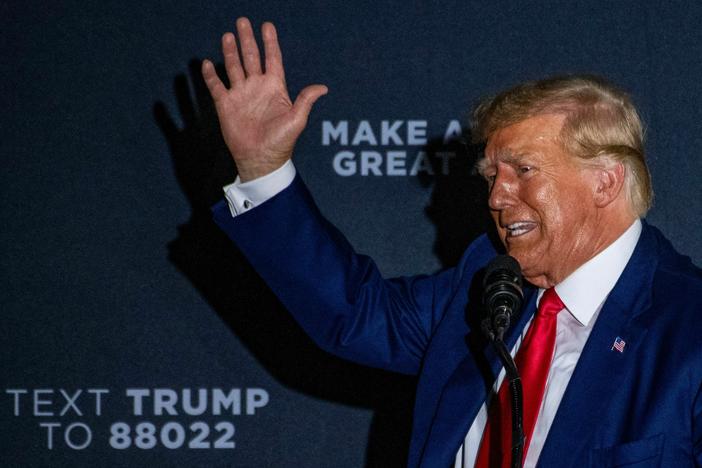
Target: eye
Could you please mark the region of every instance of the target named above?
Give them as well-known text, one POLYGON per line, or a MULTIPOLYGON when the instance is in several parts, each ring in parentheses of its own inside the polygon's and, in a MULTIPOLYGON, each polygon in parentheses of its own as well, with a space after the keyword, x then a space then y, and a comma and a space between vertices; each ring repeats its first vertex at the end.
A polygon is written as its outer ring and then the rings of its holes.
POLYGON ((519 166, 518 169, 519 174, 526 174, 532 171, 533 169, 533 167, 524 165, 525 166, 519 166))

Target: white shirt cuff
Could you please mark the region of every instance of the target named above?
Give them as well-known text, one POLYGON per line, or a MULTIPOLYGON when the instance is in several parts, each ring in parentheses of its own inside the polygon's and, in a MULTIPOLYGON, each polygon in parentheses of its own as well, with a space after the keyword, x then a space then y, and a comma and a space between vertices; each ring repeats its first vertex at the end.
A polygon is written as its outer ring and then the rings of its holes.
POLYGON ((266 175, 244 183, 241 182, 238 175, 234 182, 223 187, 225 197, 231 213, 233 217, 243 213, 263 203, 277 194, 289 186, 292 182, 296 174, 296 170, 291 160, 288 160, 284 165, 272 172, 266 175))

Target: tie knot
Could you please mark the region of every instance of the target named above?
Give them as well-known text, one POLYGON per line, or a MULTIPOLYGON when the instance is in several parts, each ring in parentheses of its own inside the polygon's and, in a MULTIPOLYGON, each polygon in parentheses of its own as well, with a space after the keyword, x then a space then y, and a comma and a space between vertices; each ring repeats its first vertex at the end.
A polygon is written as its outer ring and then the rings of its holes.
POLYGON ((540 302, 538 309, 538 314, 544 316, 555 316, 559 312, 565 308, 565 306, 553 287, 546 290, 543 295, 540 302))

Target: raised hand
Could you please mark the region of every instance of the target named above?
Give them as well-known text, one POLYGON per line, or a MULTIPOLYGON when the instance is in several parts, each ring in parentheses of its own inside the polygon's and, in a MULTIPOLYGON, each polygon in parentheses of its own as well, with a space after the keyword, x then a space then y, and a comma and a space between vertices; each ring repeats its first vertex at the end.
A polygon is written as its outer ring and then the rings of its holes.
POLYGON ((241 59, 234 34, 226 32, 221 39, 226 71, 230 82, 230 89, 226 88, 217 75, 213 64, 208 60, 203 61, 202 74, 215 104, 224 140, 235 162, 242 182, 266 175, 284 164, 292 155, 295 142, 305 127, 312 106, 319 97, 327 93, 325 85, 312 85, 302 89, 293 104, 287 92, 282 57, 274 24, 264 22, 262 29, 265 60, 265 71, 262 67, 260 55, 251 24, 247 18, 239 18, 236 23, 241 59))

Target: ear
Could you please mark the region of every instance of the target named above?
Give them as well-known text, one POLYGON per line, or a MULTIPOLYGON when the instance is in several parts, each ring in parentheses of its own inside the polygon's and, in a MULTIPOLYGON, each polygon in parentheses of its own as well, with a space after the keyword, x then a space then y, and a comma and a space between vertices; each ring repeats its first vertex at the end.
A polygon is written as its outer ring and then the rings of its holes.
POLYGON ((594 199, 596 206, 601 208, 606 206, 613 202, 622 194, 624 183, 626 170, 623 163, 616 161, 607 161, 606 163, 593 169, 594 185, 594 199))

